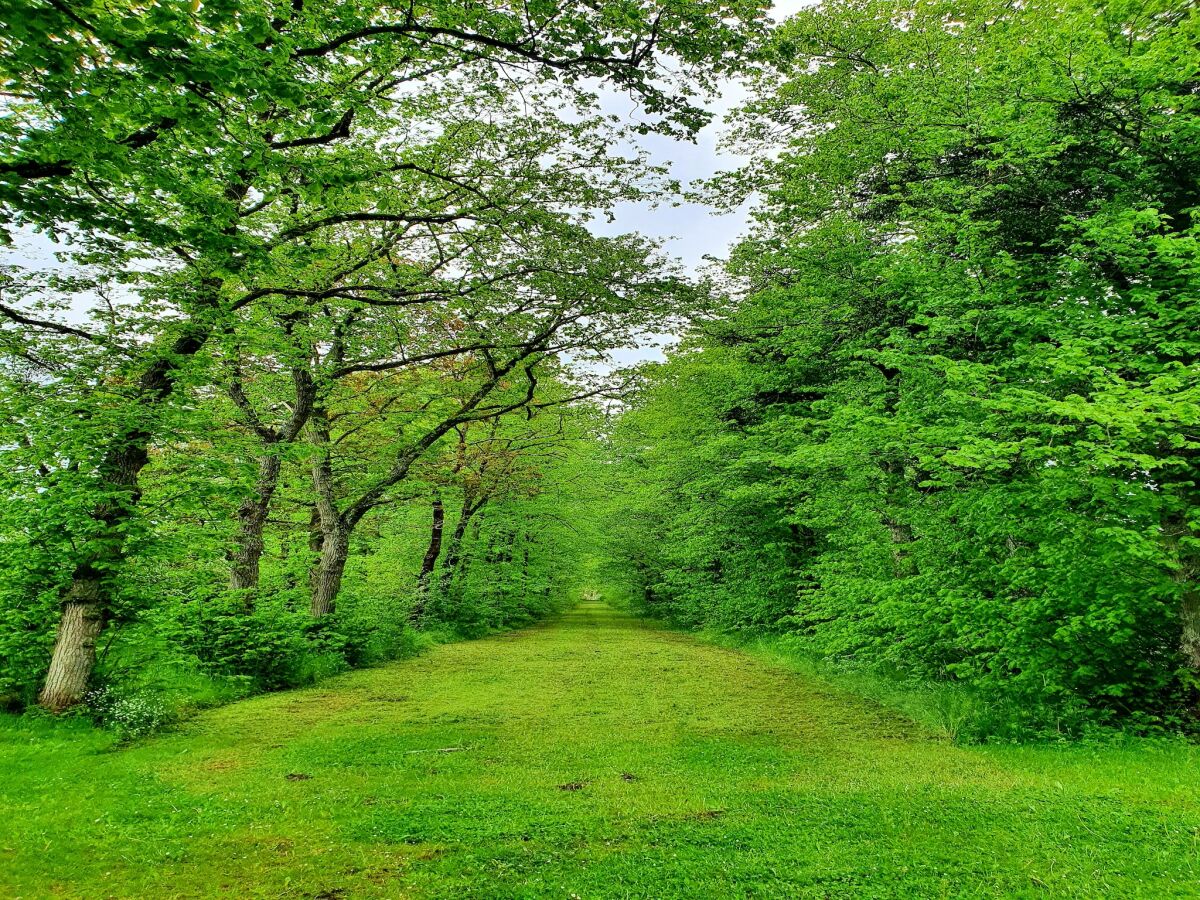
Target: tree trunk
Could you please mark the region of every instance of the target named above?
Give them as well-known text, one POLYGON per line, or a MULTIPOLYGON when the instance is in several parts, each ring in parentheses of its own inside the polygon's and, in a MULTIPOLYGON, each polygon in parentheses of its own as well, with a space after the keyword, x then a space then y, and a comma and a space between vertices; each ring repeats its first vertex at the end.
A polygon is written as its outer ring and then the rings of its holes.
POLYGON ((102 526, 84 547, 84 554, 73 570, 71 580, 63 598, 55 643, 39 702, 54 712, 64 711, 82 700, 96 660, 95 646, 111 605, 105 578, 120 568, 124 561, 124 527, 139 499, 137 475, 149 459, 143 443, 113 455, 106 486, 115 493, 112 499, 98 503, 91 516, 102 526))
MULTIPOLYGON (((310 424, 310 432, 319 451, 313 461, 312 476, 316 496, 315 503, 316 518, 319 529, 320 556, 311 576, 311 592, 310 611, 314 619, 333 614, 348 556, 349 538, 352 527, 339 512, 336 505, 335 482, 329 450, 330 438, 328 421, 324 409, 315 409, 310 424)), ((315 534, 311 543, 315 546, 317 539, 315 534)))
POLYGON ((77 572, 70 592, 64 601, 53 653, 45 682, 39 697, 40 704, 53 712, 61 712, 80 702, 85 695, 96 660, 96 645, 104 623, 104 593, 100 572, 93 570, 87 580, 77 572))
POLYGON ((892 544, 893 572, 896 578, 910 577, 917 574, 915 564, 911 557, 908 547, 915 539, 910 525, 885 514, 882 519, 889 532, 892 544))
POLYGON ((247 606, 253 606, 253 592, 257 589, 260 578, 260 563, 264 550, 264 531, 281 469, 281 461, 278 455, 269 452, 258 460, 258 475, 254 495, 246 499, 238 509, 238 533, 230 557, 231 564, 230 587, 232 591, 245 591, 247 606))
MULTIPOLYGON (((253 595, 260 581, 260 564, 264 549, 264 533, 282 467, 279 449, 295 440, 308 421, 316 398, 316 388, 308 369, 297 367, 292 372, 295 396, 291 415, 286 423, 276 430, 263 424, 244 391, 239 365, 227 390, 237 406, 243 410, 251 427, 258 435, 262 448, 258 461, 258 474, 254 493, 243 502, 238 510, 238 534, 230 554, 231 567, 230 590, 246 592, 247 607, 253 605, 253 595)), ((292 322, 284 325, 285 333, 292 334, 292 322)))
POLYGON ((462 550, 468 526, 474 517, 484 506, 487 502, 485 498, 477 501, 465 499, 457 522, 447 546, 447 551, 443 563, 439 586, 439 591, 444 597, 451 586, 456 575, 461 561, 462 550))
POLYGON ((1165 542, 1175 562, 1174 578, 1181 587, 1180 614, 1180 649, 1183 660, 1200 684, 1200 583, 1200 553, 1189 548, 1187 539, 1193 537, 1192 528, 1183 515, 1170 516, 1164 523, 1165 542))
POLYGON ((346 530, 339 528, 332 531, 324 531, 320 558, 314 572, 310 611, 313 618, 320 618, 332 614, 335 610, 336 599, 339 593, 348 555, 349 535, 346 530))
MULTIPOLYGON (((1185 662, 1190 668, 1193 674, 1200 678, 1200 584, 1197 583, 1200 578, 1200 558, 1194 553, 1188 552, 1179 546, 1182 540, 1175 545, 1179 564, 1175 576, 1182 588, 1180 613, 1181 623, 1181 651, 1185 662)), ((1182 533, 1187 534, 1187 526, 1180 523, 1179 528, 1182 533)))
MULTIPOLYGON (((350 535, 364 517, 386 499, 389 489, 403 481, 413 465, 453 428, 463 422, 470 412, 482 403, 518 362, 534 350, 505 366, 490 370, 488 380, 449 417, 430 429, 398 455, 390 469, 343 508, 339 507, 330 451, 331 435, 327 411, 315 404, 310 415, 308 428, 313 445, 319 449, 312 466, 317 508, 322 522, 323 542, 321 561, 315 574, 311 606, 314 616, 326 615, 333 610, 333 602, 340 587, 350 535)), ((520 403, 508 409, 516 409, 520 403)))
POLYGON ((1200 674, 1200 592, 1193 583, 1185 592, 1182 605, 1182 636, 1181 647, 1185 661, 1190 667, 1194 673, 1200 674))
POLYGON ((107 579, 124 565, 126 527, 140 499, 139 474, 148 461, 149 434, 139 428, 119 437, 99 469, 103 488, 109 497, 98 502, 91 515, 100 526, 83 547, 63 598, 55 643, 39 702, 54 712, 64 711, 82 700, 96 660, 95 645, 111 607, 107 579))
POLYGON ((432 521, 430 543, 423 558, 418 580, 416 599, 410 613, 410 623, 415 627, 419 627, 426 608, 431 581, 441 550, 444 527, 444 506, 440 497, 432 500, 432 521))
POLYGON ((465 503, 450 538, 443 564, 440 582, 440 589, 444 592, 448 587, 453 577, 459 563, 464 537, 470 518, 473 512, 465 503))
POLYGON ((315 504, 311 507, 310 514, 310 520, 308 528, 308 544, 310 552, 315 556, 319 555, 321 551, 324 538, 321 528, 321 518, 317 507, 315 504))

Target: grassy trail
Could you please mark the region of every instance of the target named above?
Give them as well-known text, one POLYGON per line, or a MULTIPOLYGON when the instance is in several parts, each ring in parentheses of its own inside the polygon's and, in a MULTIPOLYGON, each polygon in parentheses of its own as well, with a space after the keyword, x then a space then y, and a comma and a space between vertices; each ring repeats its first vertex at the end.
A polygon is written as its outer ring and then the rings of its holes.
POLYGON ((629 618, 600 603, 585 603, 552 624, 516 633, 441 647, 420 658, 339 677, 317 688, 255 698, 204 714, 181 731, 133 747, 107 751, 96 733, 11 721, 0 730, 0 897, 140 897, 769 897, 1200 896, 1200 756, 1188 749, 955 748, 888 714, 745 655, 629 618))

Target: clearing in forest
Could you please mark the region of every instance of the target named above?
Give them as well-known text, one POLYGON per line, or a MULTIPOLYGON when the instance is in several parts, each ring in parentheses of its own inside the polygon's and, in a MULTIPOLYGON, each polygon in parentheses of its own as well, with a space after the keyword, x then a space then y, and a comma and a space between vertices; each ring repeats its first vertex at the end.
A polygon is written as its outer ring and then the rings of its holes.
POLYGON ((546 626, 441 647, 419 658, 338 677, 314 689, 258 697, 204 714, 177 732, 122 749, 107 749, 100 734, 10 718, 1 731, 0 894, 7 897, 772 897, 1199 896, 1197 754, 1178 745, 1134 748, 961 748, 930 736, 889 713, 740 652, 722 649, 588 601, 546 626))

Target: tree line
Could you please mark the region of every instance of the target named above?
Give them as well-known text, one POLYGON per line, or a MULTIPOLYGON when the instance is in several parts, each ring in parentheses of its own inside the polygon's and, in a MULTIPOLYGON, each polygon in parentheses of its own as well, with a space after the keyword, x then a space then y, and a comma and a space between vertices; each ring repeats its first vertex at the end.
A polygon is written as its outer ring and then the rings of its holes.
POLYGON ((686 625, 783 636, 832 664, 969 690, 978 734, 1193 727, 1200 667, 1200 363, 1197 9, 1194 3, 829 0, 773 28, 751 0, 379 4, 370 0, 118 3, 0 0, 5 115, 0 117, 0 205, 11 261, 0 273, 3 510, 0 514, 0 696, 61 711, 100 689, 110 698, 158 673, 204 691, 276 688, 410 651, 421 629, 482 633, 552 611, 596 560, 639 608, 686 625), (601 236, 592 224, 624 203, 676 197, 677 185, 635 148, 636 132, 688 140, 706 122, 705 99, 734 77, 750 85, 727 141, 746 163, 695 189, 693 199, 752 210, 751 229, 708 280, 689 279, 646 238, 601 236), (689 324, 667 363, 614 373, 604 363, 611 350, 689 324))
POLYGON ((687 624, 784 634, 833 664, 965 686, 982 700, 976 731, 991 735, 1112 725, 1128 728, 1192 727, 1200 668, 1200 291, 1197 6, 1189 2, 919 2, 831 0, 788 21, 771 38, 777 74, 761 78, 734 125, 733 143, 752 161, 709 185, 710 198, 733 203, 757 194, 753 228, 725 269, 730 292, 741 299, 727 315, 696 325, 668 363, 647 373, 648 386, 609 441, 616 483, 629 502, 609 520, 617 571, 640 606, 687 624))

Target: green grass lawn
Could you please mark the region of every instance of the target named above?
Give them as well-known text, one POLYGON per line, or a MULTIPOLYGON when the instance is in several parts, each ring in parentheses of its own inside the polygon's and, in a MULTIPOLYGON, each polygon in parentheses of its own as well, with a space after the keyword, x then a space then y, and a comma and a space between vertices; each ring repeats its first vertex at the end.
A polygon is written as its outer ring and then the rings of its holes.
POLYGON ((203 714, 175 733, 116 750, 107 736, 83 727, 8 718, 0 730, 0 897, 24 897, 777 897, 1200 897, 1200 752, 1184 746, 963 748, 927 734, 884 710, 736 650, 721 648, 626 616, 598 603, 586 603, 550 625, 483 640, 442 646, 419 658, 337 677, 316 688, 259 697, 203 714))

